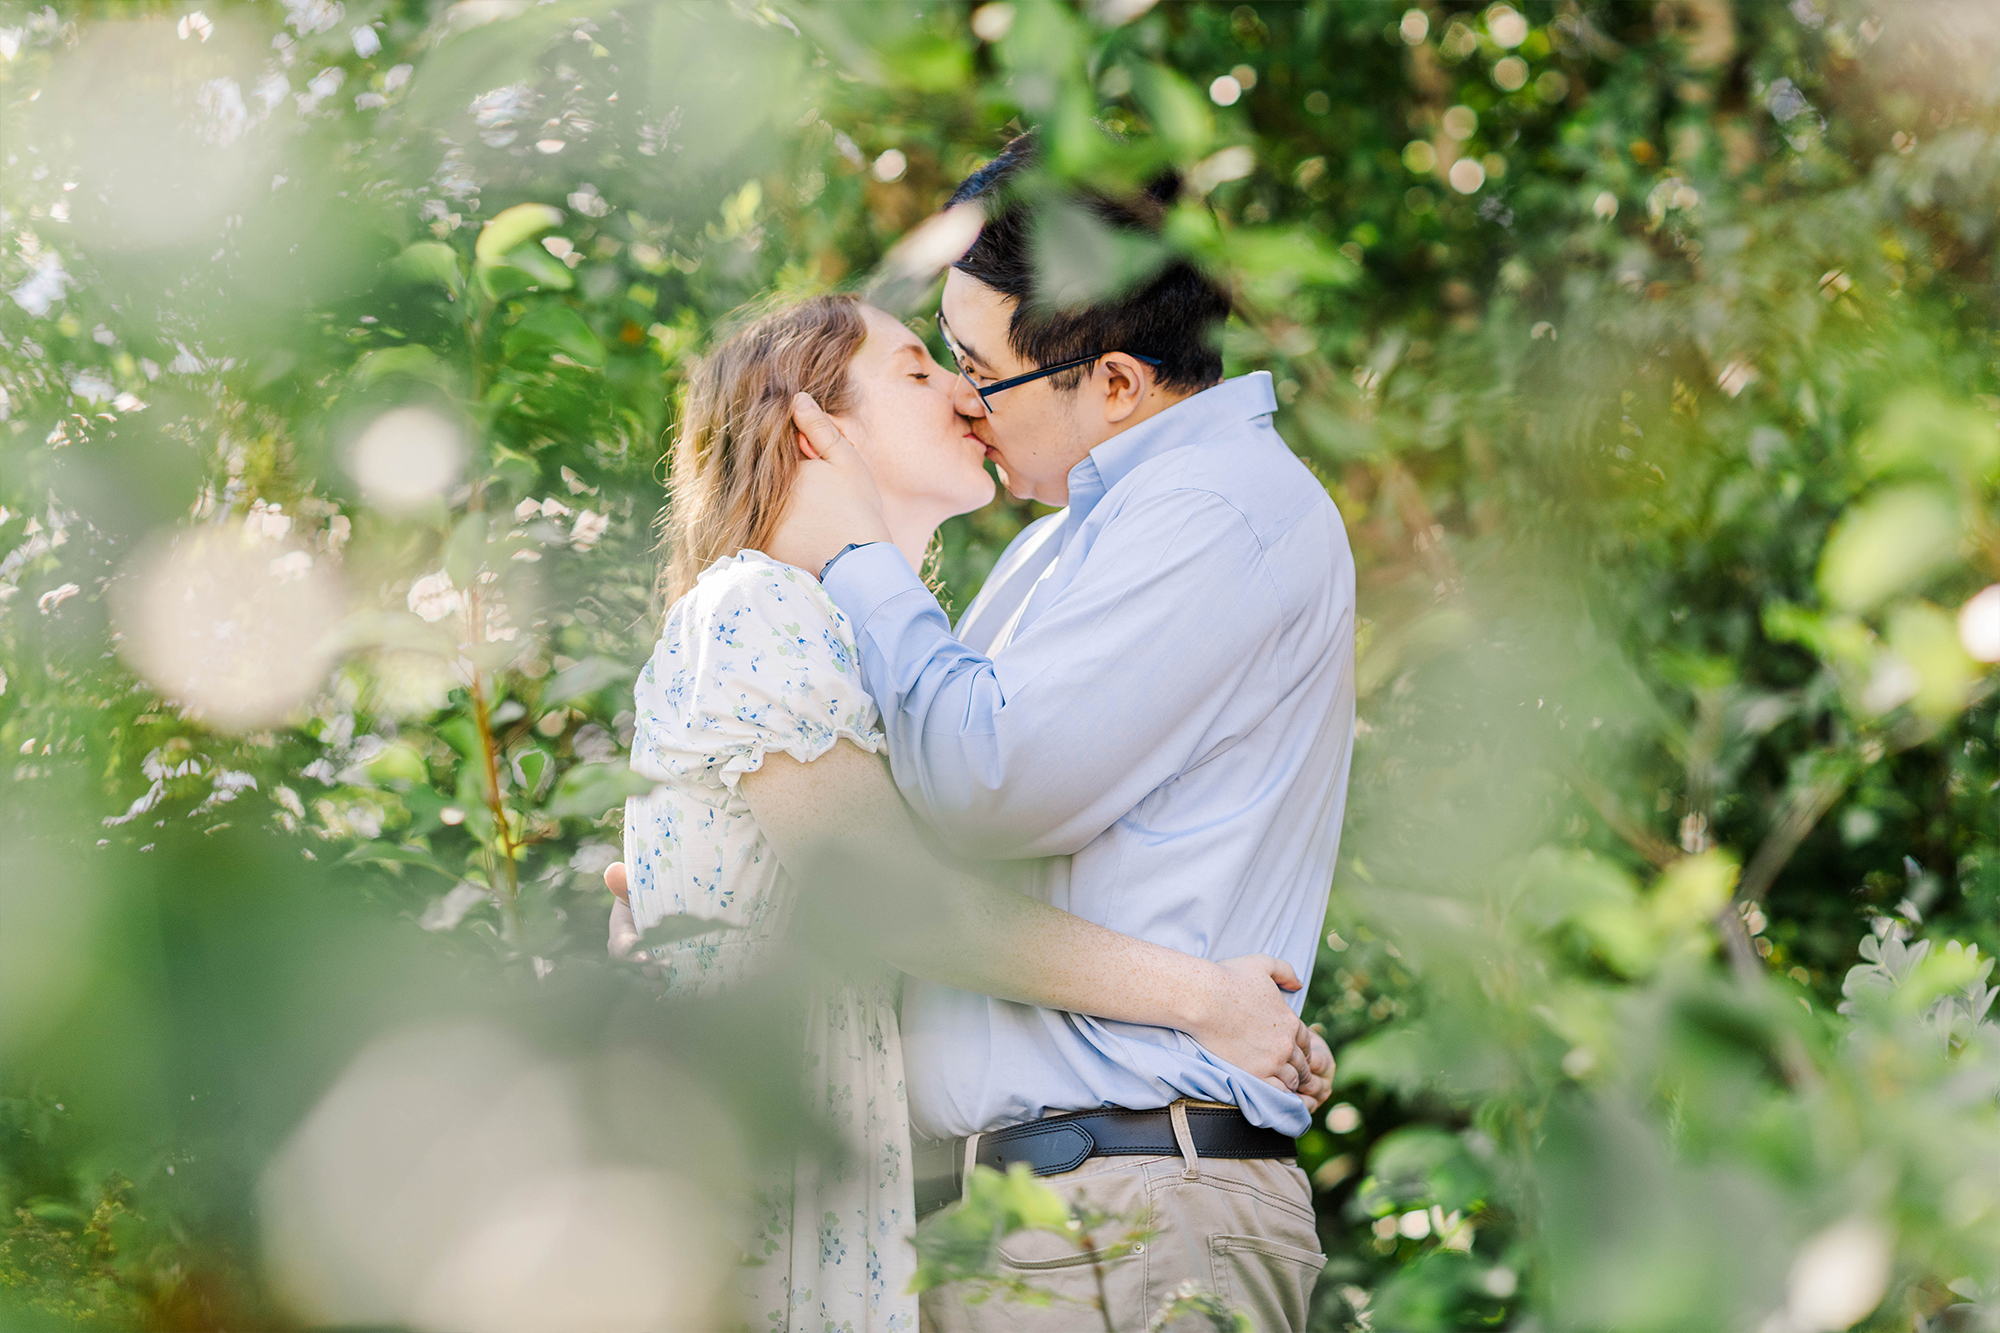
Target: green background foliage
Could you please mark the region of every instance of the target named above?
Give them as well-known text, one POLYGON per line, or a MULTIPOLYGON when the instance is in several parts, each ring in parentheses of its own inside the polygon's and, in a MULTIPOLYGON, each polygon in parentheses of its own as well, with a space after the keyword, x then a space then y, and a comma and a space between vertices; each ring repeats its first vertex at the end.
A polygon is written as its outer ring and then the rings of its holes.
MULTIPOLYGON (((781 1091, 729 1057, 752 1015, 661 1014, 643 979, 603 964, 601 866, 615 851, 632 677, 659 620, 652 541, 676 383, 728 312, 769 293, 866 284, 914 318, 936 299, 889 251, 1014 130, 1038 127, 1051 180, 1129 186, 1170 165, 1187 183, 1163 238, 1233 284, 1228 365, 1277 379, 1280 429, 1341 505, 1360 566, 1360 731, 1341 864, 1309 1007, 1342 1052, 1340 1103, 1302 1143, 1330 1259, 1313 1317, 1325 1329, 1990 1327, 2000 1275, 2000 1062, 1985 1012, 2000 876, 1995 706, 1978 633, 1955 618, 1998 572, 1994 234, 2000 222, 2000 27, 1987 7, 1948 0, 1212 4, 548 3, 286 0, 285 4, 0 6, 0 737, 13 768, 0 838, 1 1306, 18 1327, 262 1328, 314 1316, 268 1267, 251 1203, 267 1162, 358 1048, 422 1018, 498 1024, 596 1088, 630 1049, 686 1072, 756 1153, 790 1144, 781 1091), (290 635, 266 655, 311 677, 290 710, 223 729, 150 688, 136 588, 171 533, 179 551, 288 579, 260 607, 290 635), (389 505, 354 459, 370 422, 417 406, 466 443, 462 468, 430 498, 389 505)), ((960 606, 1031 511, 1006 499, 948 526, 938 570, 960 606)), ((1087 286, 1118 267, 1086 229, 1043 256, 1054 279, 1087 286)))

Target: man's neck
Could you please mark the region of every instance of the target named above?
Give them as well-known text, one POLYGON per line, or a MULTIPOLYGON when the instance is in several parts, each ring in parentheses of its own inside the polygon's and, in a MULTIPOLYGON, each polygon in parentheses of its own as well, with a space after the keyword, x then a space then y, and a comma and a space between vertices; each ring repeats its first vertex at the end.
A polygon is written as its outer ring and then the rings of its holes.
POLYGON ((1051 485, 1051 494, 1030 497, 1059 508, 1068 505, 1068 474, 1098 447, 1148 421, 1203 390, 1185 390, 1163 389, 1155 384, 1135 411, 1120 422, 1108 424, 1101 434, 1082 437, 1090 442, 1074 454, 1060 478, 1051 485))

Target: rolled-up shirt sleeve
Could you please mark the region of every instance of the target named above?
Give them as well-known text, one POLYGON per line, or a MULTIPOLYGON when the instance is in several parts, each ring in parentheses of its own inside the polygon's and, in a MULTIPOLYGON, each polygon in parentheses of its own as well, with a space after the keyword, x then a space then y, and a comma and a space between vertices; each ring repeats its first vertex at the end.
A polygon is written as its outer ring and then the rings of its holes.
POLYGON ((885 544, 849 552, 829 573, 826 588, 855 626, 863 679, 883 714, 894 776, 903 792, 955 851, 988 858, 1059 855, 1077 852, 1158 789, 1200 762, 1215 717, 1255 661, 1278 648, 1282 606, 1254 531, 1230 502, 1207 490, 1181 488, 1127 506, 1090 547, 1081 566, 992 659, 955 640, 942 609, 894 548, 885 544))

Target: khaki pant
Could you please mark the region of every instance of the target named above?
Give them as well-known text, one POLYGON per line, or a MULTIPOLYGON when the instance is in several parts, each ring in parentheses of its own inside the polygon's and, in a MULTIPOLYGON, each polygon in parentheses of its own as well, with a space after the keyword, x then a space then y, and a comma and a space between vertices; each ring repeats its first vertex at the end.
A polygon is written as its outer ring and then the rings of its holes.
MULTIPOLYGON (((1095 1254, 1080 1253, 1068 1238, 1041 1231, 1020 1231, 1001 1244, 1003 1271, 1051 1294, 1048 1305, 1029 1305, 999 1293, 980 1303, 968 1302, 963 1283, 923 1294, 921 1327, 939 1333, 1102 1333, 1107 1324, 1098 1307, 1100 1273, 1111 1327, 1121 1333, 1145 1333, 1184 1283, 1191 1282, 1247 1314, 1259 1333, 1297 1333, 1304 1328, 1313 1285, 1325 1260, 1315 1231, 1308 1179, 1292 1161, 1202 1159, 1197 1164, 1199 1180, 1184 1179, 1189 1165, 1180 1157, 1095 1157, 1075 1171, 1042 1179, 1066 1198, 1124 1218, 1094 1236, 1100 1247, 1095 1254), (1139 1222, 1153 1232, 1128 1253, 1111 1247, 1139 1222)), ((1205 1321, 1184 1317, 1167 1326, 1174 1333, 1214 1327, 1205 1321)))

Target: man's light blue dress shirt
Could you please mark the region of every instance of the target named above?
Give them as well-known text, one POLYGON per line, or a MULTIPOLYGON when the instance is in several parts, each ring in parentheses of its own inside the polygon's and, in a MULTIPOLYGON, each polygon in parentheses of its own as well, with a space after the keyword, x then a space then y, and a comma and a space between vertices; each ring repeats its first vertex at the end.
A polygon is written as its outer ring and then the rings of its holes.
MULTIPOLYGON (((1202 391, 1099 446, 1069 473, 1069 508, 1031 524, 1010 546, 953 634, 939 605, 891 544, 850 551, 827 572, 826 588, 856 628, 864 681, 881 708, 898 786, 953 850, 980 859, 1032 858, 1029 889, 1056 906, 1122 932, 1211 959, 1267 952, 1310 977, 1338 844, 1354 729, 1354 569, 1341 518, 1324 490, 1274 431, 1272 379, 1260 372, 1202 391)), ((1299 1099, 1226 1064, 1175 1030, 1099 1020, 975 995, 910 978, 901 1008, 913 1124, 929 1136, 969 1135, 1056 1111, 1112 1106, 1147 1110, 1183 1097, 1240 1104, 1252 1122, 1297 1135, 1310 1123, 1299 1099)))

